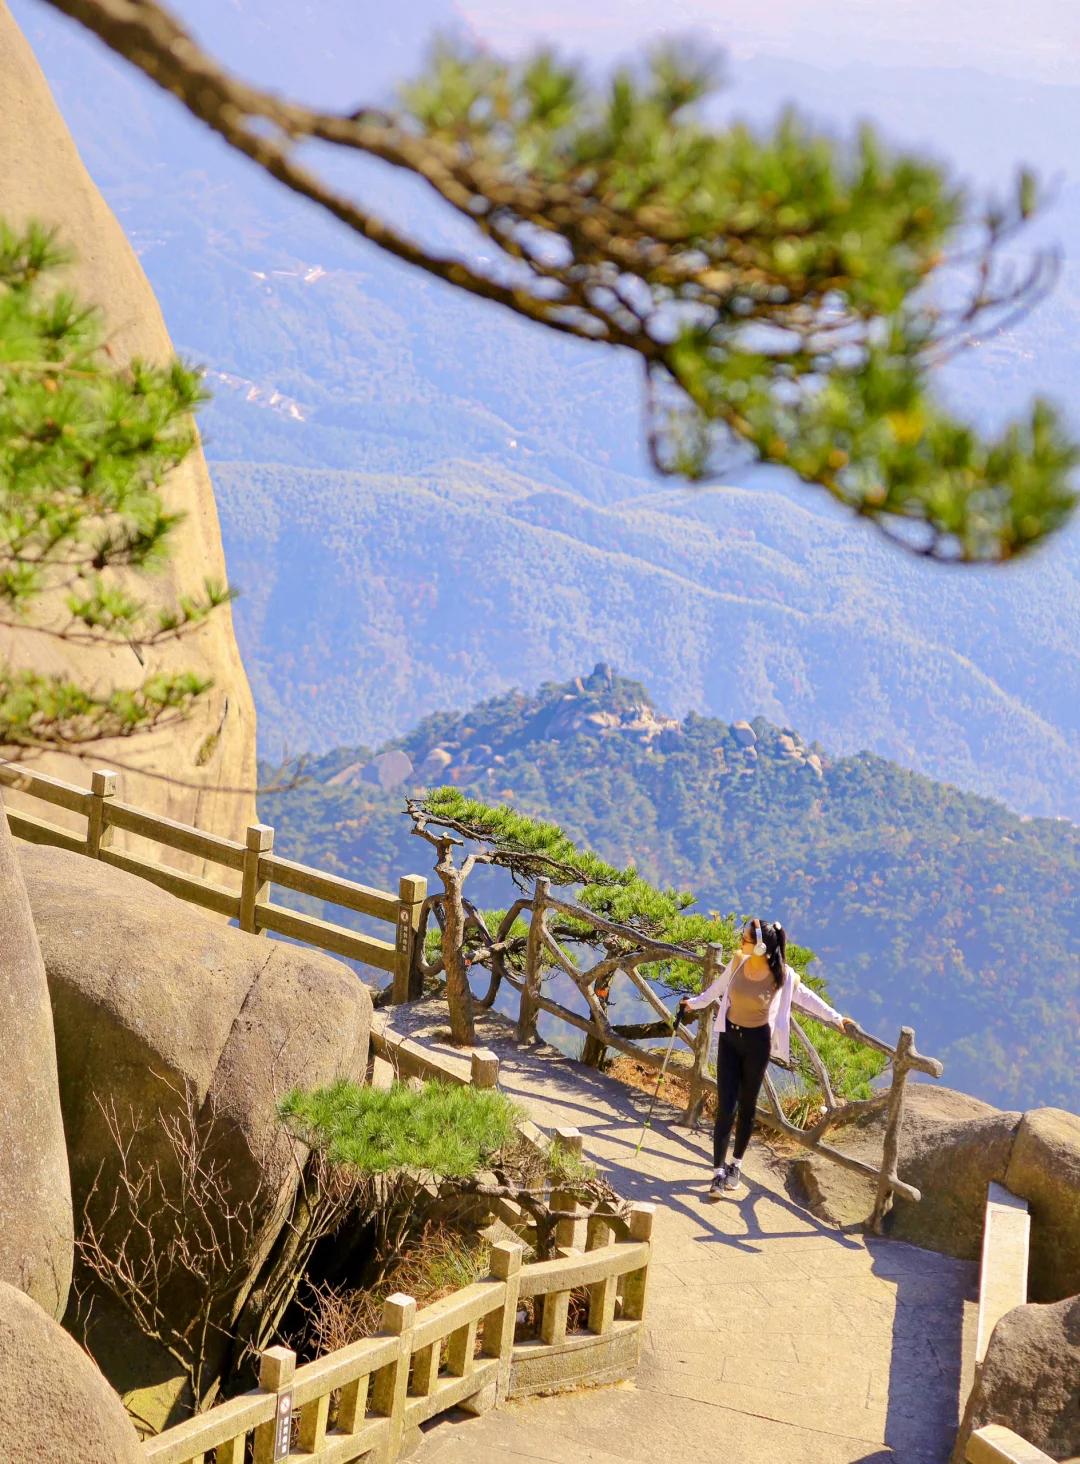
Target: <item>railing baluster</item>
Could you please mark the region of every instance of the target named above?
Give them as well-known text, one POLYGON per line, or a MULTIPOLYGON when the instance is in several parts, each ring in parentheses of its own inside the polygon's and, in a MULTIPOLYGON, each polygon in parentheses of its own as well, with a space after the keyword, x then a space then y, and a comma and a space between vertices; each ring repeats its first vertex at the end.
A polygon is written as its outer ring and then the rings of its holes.
POLYGON ((473 1320, 450 1334, 447 1353, 447 1370, 452 1376, 467 1377, 473 1370, 475 1345, 478 1326, 477 1320, 473 1320))
POLYGON ((300 1413, 299 1445, 301 1452, 316 1453, 323 1447, 326 1436, 330 1400, 330 1394, 326 1393, 316 1399, 304 1404, 300 1413))
POLYGON ((602 1335, 610 1331, 613 1325, 617 1293, 617 1277, 608 1276, 589 1287, 590 1299, 588 1322, 589 1331, 602 1335))
POLYGON ((369 1386, 369 1375, 365 1374, 344 1385, 341 1390, 339 1402, 337 1425, 338 1431, 345 1434, 355 1433, 364 1422, 367 1406, 369 1386))
POLYGON ((542 1342, 551 1345, 556 1345, 565 1341, 570 1295, 570 1291, 551 1291, 544 1296, 540 1333, 542 1342))
POLYGON ((410 1392, 415 1396, 428 1396, 434 1391, 440 1368, 442 1339, 438 1339, 432 1343, 414 1352, 412 1364, 412 1378, 410 1392))
POLYGON ((214 1453, 214 1464, 244 1464, 247 1437, 245 1433, 225 1443, 218 1445, 214 1453))

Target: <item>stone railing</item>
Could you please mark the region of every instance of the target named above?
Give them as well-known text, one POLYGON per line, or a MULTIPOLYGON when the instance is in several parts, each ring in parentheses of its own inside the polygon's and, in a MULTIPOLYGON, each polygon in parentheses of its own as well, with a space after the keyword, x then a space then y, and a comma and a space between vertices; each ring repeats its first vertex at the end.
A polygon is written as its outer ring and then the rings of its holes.
POLYGON ((995 1182, 989 1182, 986 1201, 980 1271, 978 1319, 974 1361, 974 1376, 953 1457, 954 1464, 964 1459, 971 1464, 1049 1464, 1048 1455, 1004 1426, 993 1422, 975 1429, 980 1413, 980 1389, 984 1363, 995 1327, 1009 1312, 1027 1303, 1030 1232, 1030 1216, 1027 1202, 995 1182))
POLYGON ((0 785, 87 819, 85 831, 75 832, 23 811, 6 810, 12 835, 27 842, 54 846, 93 858, 138 876, 203 909, 236 921, 241 929, 255 933, 272 932, 393 974, 395 998, 407 992, 415 935, 427 888, 425 877, 402 876, 397 895, 377 890, 274 855, 274 829, 261 823, 249 827, 244 845, 136 808, 116 799, 116 773, 95 770, 89 791, 15 764, 0 763, 0 785), (338 906, 391 925, 394 939, 382 940, 275 903, 270 897, 273 886, 338 906), (209 879, 182 872, 156 860, 113 847, 114 831, 118 830, 197 858, 226 872, 225 878, 209 879))
POLYGON ((1003 1425, 990 1424, 974 1432, 968 1442, 965 1457, 969 1464, 1053 1464, 1051 1457, 1003 1425))
POLYGON ((978 1319, 975 1359, 976 1369, 983 1363, 994 1327, 1006 1313, 1027 1302, 1030 1237, 1030 1217, 1028 1203, 995 1182, 990 1182, 985 1210, 980 1275, 978 1319))
MULTIPOLYGON (((675 1016, 638 969, 675 962, 699 967, 702 990, 711 984, 724 965, 724 948, 714 942, 700 951, 649 938, 637 930, 602 917, 576 901, 553 894, 548 879, 536 879, 532 898, 520 898, 506 913, 497 931, 489 932, 479 911, 466 903, 466 928, 480 940, 470 952, 473 967, 487 965, 491 977, 480 1005, 490 1008, 504 983, 520 995, 516 1031, 519 1042, 536 1038, 538 1013, 545 1012, 586 1035, 584 1060, 598 1065, 607 1047, 632 1056, 639 1062, 660 1070, 664 1061, 662 1053, 639 1046, 642 1039, 674 1038, 692 1053, 686 1123, 696 1124, 708 1093, 716 1091, 716 1079, 709 1073, 710 1035, 715 1005, 698 1014, 696 1032, 675 1022, 675 1016), (652 1023, 612 1024, 607 1013, 612 978, 621 972, 655 1014, 652 1023), (591 966, 581 969, 570 953, 576 923, 584 923, 610 941, 610 948, 591 966), (588 1015, 574 1011, 543 993, 543 978, 549 969, 569 977, 584 1001, 588 1015), (514 922, 528 915, 528 936, 513 935, 514 922), (506 957, 516 951, 524 969, 513 970, 506 957)), ((758 1111, 763 1123, 840 1166, 878 1180, 871 1226, 878 1230, 895 1194, 917 1202, 921 1191, 899 1178, 897 1168, 906 1079, 911 1070, 940 1078, 943 1064, 916 1051, 913 1029, 904 1026, 895 1047, 850 1022, 847 1033, 852 1039, 885 1055, 891 1064, 891 1083, 887 1091, 866 1100, 844 1101, 834 1094, 826 1067, 800 1023, 793 1016, 790 1028, 820 1086, 822 1113, 806 1130, 789 1122, 771 1073, 763 1085, 767 1105, 758 1111), (829 1131, 880 1110, 887 1111, 882 1164, 878 1169, 824 1142, 829 1131)), ((422 905, 410 992, 419 996, 424 978, 439 974, 442 961, 426 962, 424 948, 428 917, 440 914, 441 895, 433 894, 422 905)))
POLYGON ((381 1332, 297 1368, 295 1352, 276 1346, 261 1354, 258 1388, 167 1430, 141 1445, 147 1464, 201 1464, 212 1450, 217 1464, 244 1464, 251 1436, 253 1464, 306 1460, 316 1464, 347 1464, 372 1451, 381 1464, 388 1464, 414 1444, 420 1424, 454 1407, 479 1414, 516 1397, 614 1381, 635 1368, 641 1350, 654 1206, 638 1204, 630 1210, 628 1240, 614 1243, 603 1224, 590 1224, 588 1248, 547 1261, 522 1265, 522 1245, 508 1242, 492 1247, 490 1276, 420 1310, 411 1297, 398 1293, 384 1302, 381 1332), (585 1331, 566 1331, 571 1293, 588 1288, 588 1319, 585 1331), (531 1300, 539 1318, 537 1338, 515 1342, 519 1304, 531 1300))

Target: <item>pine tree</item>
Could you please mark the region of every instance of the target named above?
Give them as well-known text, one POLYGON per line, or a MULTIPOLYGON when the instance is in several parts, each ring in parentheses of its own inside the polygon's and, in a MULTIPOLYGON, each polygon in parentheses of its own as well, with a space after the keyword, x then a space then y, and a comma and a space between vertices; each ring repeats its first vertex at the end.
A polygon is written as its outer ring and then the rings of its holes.
MULTIPOLYGON (((208 581, 201 596, 183 597, 176 606, 151 611, 139 593, 140 579, 165 559, 180 515, 167 509, 160 490, 165 477, 195 445, 191 414, 205 396, 198 375, 178 361, 159 369, 137 360, 120 370, 110 361, 103 323, 95 310, 53 286, 49 275, 70 258, 53 233, 34 225, 17 234, 0 221, 0 627, 80 646, 115 645, 141 650, 184 635, 230 596, 228 591, 208 581)), ((149 676, 131 685, 102 687, 13 667, 0 657, 0 755, 15 760, 49 748, 77 753, 101 740, 129 737, 183 718, 210 683, 191 673, 149 676)))

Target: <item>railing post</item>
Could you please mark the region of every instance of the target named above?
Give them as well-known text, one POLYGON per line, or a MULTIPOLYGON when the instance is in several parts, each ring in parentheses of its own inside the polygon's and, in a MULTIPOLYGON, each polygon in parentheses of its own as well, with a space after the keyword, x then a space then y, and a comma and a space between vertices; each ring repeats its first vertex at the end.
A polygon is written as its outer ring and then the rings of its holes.
POLYGON ((382 1334, 397 1335, 400 1340, 398 1354, 395 1360, 377 1371, 373 1377, 371 1393, 372 1411, 389 1419, 389 1427, 385 1450, 378 1464, 392 1464, 400 1450, 412 1352, 412 1335, 417 1309, 415 1300, 401 1292, 386 1298, 383 1308, 382 1334))
POLYGON ((410 984, 417 930, 419 925, 420 911, 427 894, 427 881, 425 877, 410 875, 399 878, 399 899, 396 929, 396 950, 392 992, 392 1005, 401 1005, 410 1001, 410 984))
POLYGON ((471 1053, 470 1072, 471 1083, 473 1087, 489 1089, 497 1087, 499 1071, 499 1057, 488 1049, 476 1049, 471 1053))
POLYGON ((882 1158, 875 1203, 870 1222, 872 1233, 880 1234, 884 1217, 891 1207, 893 1199, 893 1187, 896 1180, 906 1081, 910 1066, 909 1057, 915 1046, 914 1029, 902 1026, 893 1061, 893 1070, 882 1158))
MULTIPOLYGON (((583 1216, 579 1217, 582 1207, 574 1195, 568 1191, 553 1190, 551 1194, 551 1205, 553 1209, 571 1211, 574 1218, 561 1219, 556 1223, 555 1240, 558 1247, 565 1249, 583 1250, 586 1241, 587 1219, 583 1216)), ((555 1130, 552 1142, 580 1159, 583 1151, 583 1136, 577 1128, 563 1127, 555 1130)))
POLYGON ((92 800, 88 816, 86 852, 89 857, 98 859, 102 849, 110 847, 115 830, 106 822, 106 800, 114 797, 116 790, 116 773, 108 770, 95 770, 92 774, 91 794, 92 800))
MULTIPOLYGON (((703 1107, 707 1090, 706 1078, 714 1011, 716 1007, 715 1003, 698 1013, 698 1026, 695 1036, 688 1105, 684 1118, 685 1123, 693 1130, 696 1126, 703 1107)), ((707 989, 716 978, 723 963, 723 947, 719 942, 708 943, 705 951, 702 978, 702 990, 707 989)))
MULTIPOLYGON (((624 1280, 622 1316, 625 1320, 644 1320, 647 1291, 648 1261, 645 1267, 627 1274, 624 1280)), ((651 1251, 651 1239, 656 1206, 652 1204, 635 1204, 631 1209, 629 1227, 629 1240, 637 1242, 649 1242, 651 1251)))
POLYGON ((482 1347, 484 1355, 499 1359, 496 1394, 497 1404, 503 1403, 509 1394, 523 1250, 522 1244, 504 1242, 493 1246, 490 1255, 490 1267, 492 1276, 504 1282, 505 1289, 503 1307, 488 1314, 484 1321, 482 1347))
POLYGON ((269 883, 260 878, 259 867, 261 857, 273 850, 274 828, 263 824, 255 824, 248 827, 244 857, 239 917, 239 929, 252 933, 258 933, 257 906, 267 902, 269 883))
POLYGON ((541 877, 535 883, 526 954, 525 986, 521 996, 516 1037, 519 1042, 530 1042, 536 1035, 537 1012, 536 999, 540 994, 543 946, 542 936, 546 903, 551 885, 548 879, 541 877))
POLYGON ((292 1398, 291 1391, 296 1362, 295 1351, 276 1345, 264 1351, 260 1356, 259 1390, 277 1395, 278 1403, 273 1420, 258 1426, 254 1434, 254 1464, 274 1464, 275 1460, 285 1456, 276 1447, 279 1428, 291 1427, 292 1398))

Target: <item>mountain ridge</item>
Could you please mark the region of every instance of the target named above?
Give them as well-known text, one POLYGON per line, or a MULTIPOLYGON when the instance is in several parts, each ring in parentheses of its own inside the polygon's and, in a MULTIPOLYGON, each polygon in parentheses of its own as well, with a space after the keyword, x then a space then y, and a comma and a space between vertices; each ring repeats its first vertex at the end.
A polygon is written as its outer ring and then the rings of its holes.
POLYGON ((868 746, 922 772, 1010 801, 1020 812, 1080 816, 1080 747, 1051 715, 1057 682, 1080 681, 1077 649, 1058 647, 1074 625, 1080 646, 1080 584, 1059 571, 1056 617, 1034 616, 1008 588, 987 599, 977 581, 935 575, 924 597, 918 574, 865 535, 774 492, 734 488, 708 502, 684 490, 681 510, 643 498, 601 506, 493 465, 458 461, 414 476, 359 474, 247 464, 217 465, 216 487, 231 575, 245 592, 235 608, 238 633, 261 707, 264 754, 353 743, 378 744, 435 707, 465 705, 506 686, 565 678, 581 660, 581 646, 651 685, 668 708, 734 718, 760 712, 846 754, 868 746), (1023 613, 1028 623, 1024 664, 1011 666, 1012 682, 991 675, 992 621, 1023 613), (1033 694, 1023 695, 1027 675, 1039 678, 1033 694))

